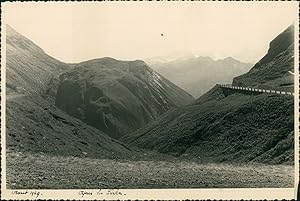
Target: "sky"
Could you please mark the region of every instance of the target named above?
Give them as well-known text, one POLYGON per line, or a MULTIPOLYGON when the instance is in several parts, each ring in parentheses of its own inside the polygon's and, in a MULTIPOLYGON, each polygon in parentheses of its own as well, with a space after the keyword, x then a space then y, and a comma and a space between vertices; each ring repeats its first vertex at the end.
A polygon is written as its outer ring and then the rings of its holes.
POLYGON ((5 22, 38 45, 47 53, 55 58, 68 63, 79 62, 95 58, 110 57, 123 60, 131 60, 155 57, 167 57, 171 55, 190 55, 209 56, 215 59, 221 59, 229 56, 246 62, 256 63, 268 50, 269 42, 290 25, 297 19, 298 9, 296 2, 72 2, 5 2, 2 9, 5 22))

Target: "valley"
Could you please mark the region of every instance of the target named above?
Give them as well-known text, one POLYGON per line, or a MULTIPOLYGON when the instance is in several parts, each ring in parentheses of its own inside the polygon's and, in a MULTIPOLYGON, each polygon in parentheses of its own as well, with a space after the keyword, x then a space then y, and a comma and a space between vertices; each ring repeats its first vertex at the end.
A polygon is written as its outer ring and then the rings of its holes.
MULTIPOLYGON (((123 141, 130 145, 173 155, 179 157, 198 158, 197 160, 201 162, 255 162, 277 164, 285 163, 290 164, 294 164, 294 110, 294 100, 292 96, 286 96, 278 94, 264 93, 248 93, 226 89, 216 85, 206 93, 188 105, 170 110, 146 126, 129 135, 123 137, 123 141)), ((293 78, 288 71, 292 71, 294 67, 293 63, 293 27, 291 26, 273 40, 267 53, 249 72, 233 79, 232 86, 279 90, 278 85, 286 82, 293 83, 293 78), (254 83, 251 85, 246 83, 248 82, 254 83), (270 83, 276 83, 276 85, 270 85, 270 83), (259 84, 256 80, 260 80, 259 84)), ((288 87, 283 90, 292 93, 293 86, 288 87)))
MULTIPOLYGON (((272 40, 267 54, 250 69, 251 64, 243 63, 232 58, 216 61, 202 57, 197 58, 188 73, 196 77, 213 77, 207 86, 198 82, 193 87, 200 85, 201 91, 185 90, 171 80, 178 75, 160 74, 159 70, 153 69, 146 63, 140 60, 125 61, 107 57, 71 64, 61 62, 51 57, 31 41, 8 26, 7 36, 7 69, 6 120, 7 184, 9 188, 51 188, 55 189, 96 188, 222 188, 293 187, 294 161, 294 99, 292 95, 269 93, 254 93, 243 90, 235 90, 217 84, 232 82, 231 86, 283 91, 293 94, 293 78, 289 72, 293 70, 293 27, 291 26, 272 40), (200 72, 193 67, 200 65, 199 61, 214 69, 207 74, 203 66, 200 72), (222 76, 214 76, 216 69, 222 76), (228 69, 219 69, 220 66, 228 66, 228 69), (227 72, 228 76, 223 76, 227 72)), ((186 74, 190 80, 195 80, 186 74)))

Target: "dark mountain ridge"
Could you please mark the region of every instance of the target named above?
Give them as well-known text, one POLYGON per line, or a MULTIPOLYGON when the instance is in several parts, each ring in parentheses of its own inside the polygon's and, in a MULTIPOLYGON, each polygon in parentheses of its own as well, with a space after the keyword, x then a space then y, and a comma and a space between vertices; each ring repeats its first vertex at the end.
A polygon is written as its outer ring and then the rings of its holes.
POLYGON ((144 62, 140 60, 132 61, 121 61, 107 57, 83 62, 75 65, 73 69, 61 75, 56 97, 56 105, 69 114, 76 117, 93 126, 115 138, 118 138, 126 133, 131 132, 141 127, 173 107, 181 106, 189 103, 193 100, 193 97, 154 71, 144 62))

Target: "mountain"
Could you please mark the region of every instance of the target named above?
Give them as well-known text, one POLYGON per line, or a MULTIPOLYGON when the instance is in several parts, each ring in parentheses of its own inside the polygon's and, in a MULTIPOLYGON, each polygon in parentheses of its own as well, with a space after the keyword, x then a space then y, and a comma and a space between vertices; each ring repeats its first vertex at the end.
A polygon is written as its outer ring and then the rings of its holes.
MULTIPOLYGON (((279 164, 286 163, 290 164, 293 163, 294 117, 293 113, 294 103, 293 97, 284 95, 259 93, 261 94, 246 93, 242 91, 235 91, 221 87, 217 85, 205 94, 190 104, 182 107, 173 109, 164 114, 159 118, 131 134, 123 137, 122 140, 130 145, 174 155, 178 157, 188 158, 198 160, 202 162, 235 162, 240 163, 255 162, 279 164)), ((291 28, 289 28, 274 39, 271 43, 265 62, 270 63, 277 64, 278 61, 282 61, 281 66, 269 66, 271 75, 277 75, 266 79, 265 74, 257 74, 252 79, 258 81, 263 87, 264 84, 275 83, 279 80, 277 74, 279 72, 285 72, 293 69, 292 60, 293 48, 289 45, 292 35, 291 28), (289 48, 283 48, 278 49, 278 44, 286 44, 289 48), (290 54, 290 58, 286 57, 290 54)), ((239 81, 247 86, 252 84, 248 73, 235 79, 235 82, 239 81)), ((249 72, 255 72, 258 65, 257 63, 249 72)), ((266 70, 263 67, 261 71, 266 70)))
POLYGON ((221 60, 214 60, 209 57, 194 57, 186 57, 167 62, 149 62, 151 67, 171 81, 191 94, 195 97, 198 97, 206 92, 216 84, 219 83, 227 83, 231 82, 234 77, 242 74, 247 72, 253 65, 249 63, 244 63, 237 60, 231 57, 226 58, 221 60))
POLYGON ((287 71, 294 71, 294 28, 295 27, 291 26, 273 40, 270 44, 269 49, 266 55, 247 73, 243 75, 236 77, 233 81, 233 85, 246 86, 253 86, 261 88, 271 89, 275 89, 287 91, 293 90, 293 75, 287 71))
POLYGON ((112 137, 116 139, 127 133, 132 132, 153 120, 171 108, 185 105, 193 101, 193 97, 154 71, 144 62, 140 60, 132 61, 121 61, 111 58, 102 58, 83 62, 75 65, 71 70, 61 75, 55 102, 56 106, 73 116, 74 116, 108 134, 112 137))
POLYGON ((65 69, 68 68, 67 64, 59 61, 46 54, 43 50, 34 43, 22 35, 17 32, 12 28, 8 24, 6 28, 6 79, 7 93, 20 93, 27 94, 38 93, 44 90, 52 76, 65 69))
MULTIPOLYGON (((68 115, 49 101, 46 93, 49 88, 53 87, 56 79, 62 72, 70 68, 68 65, 55 59, 48 55, 39 47, 31 41, 15 31, 11 27, 7 26, 7 30, 6 39, 7 43, 6 66, 6 84, 7 88, 6 105, 6 135, 7 151, 19 152, 44 153, 58 155, 64 155, 84 157, 109 158, 121 158, 134 156, 136 152, 129 148, 123 143, 111 138, 104 133, 90 126, 75 118, 68 115)), ((52 90, 52 95, 56 91, 52 90)))
POLYGON ((147 58, 143 60, 150 66, 157 66, 155 65, 165 63, 169 62, 167 58, 161 57, 150 57, 152 58, 147 58))

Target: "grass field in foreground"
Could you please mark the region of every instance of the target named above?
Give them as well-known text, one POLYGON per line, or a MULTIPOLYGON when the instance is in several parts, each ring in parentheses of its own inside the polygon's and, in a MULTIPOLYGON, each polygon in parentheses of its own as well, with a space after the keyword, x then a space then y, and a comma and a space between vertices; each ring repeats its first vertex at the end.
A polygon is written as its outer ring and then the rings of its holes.
POLYGON ((281 165, 262 165, 264 164, 246 165, 214 164, 198 164, 193 162, 181 161, 137 161, 102 159, 97 159, 70 157, 53 156, 38 154, 19 153, 15 152, 7 154, 7 189, 22 189, 26 188, 43 189, 47 188, 54 189, 78 189, 121 188, 243 188, 266 187, 270 188, 275 187, 293 187, 293 166, 281 165))

